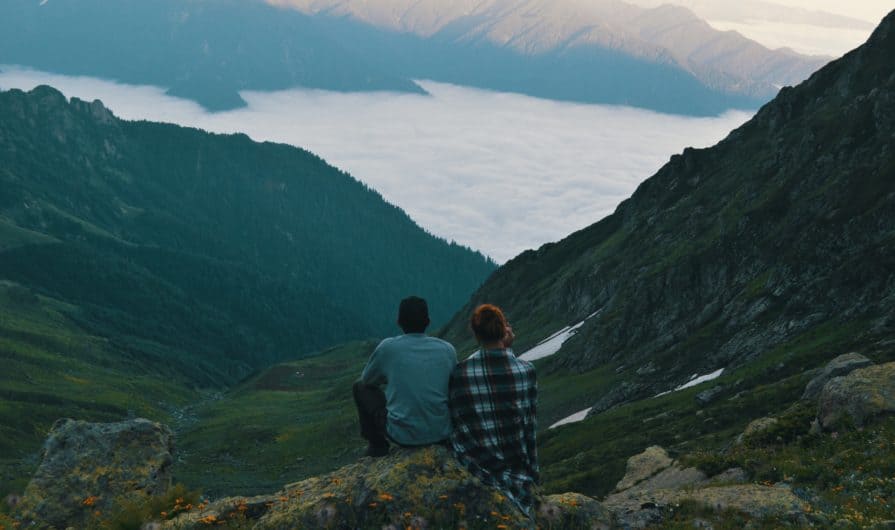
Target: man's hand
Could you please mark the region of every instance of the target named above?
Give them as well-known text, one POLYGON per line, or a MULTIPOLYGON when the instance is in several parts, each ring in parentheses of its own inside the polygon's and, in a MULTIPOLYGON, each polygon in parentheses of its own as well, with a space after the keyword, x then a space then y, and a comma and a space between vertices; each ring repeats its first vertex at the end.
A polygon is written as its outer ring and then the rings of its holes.
POLYGON ((504 337, 502 341, 504 348, 508 348, 512 347, 515 337, 512 326, 507 324, 504 337))

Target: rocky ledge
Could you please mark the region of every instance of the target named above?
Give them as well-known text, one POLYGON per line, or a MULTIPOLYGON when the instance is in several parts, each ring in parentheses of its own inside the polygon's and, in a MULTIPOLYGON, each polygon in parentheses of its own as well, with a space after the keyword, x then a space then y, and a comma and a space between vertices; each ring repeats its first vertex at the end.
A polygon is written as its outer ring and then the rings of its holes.
POLYGON ((570 493, 543 497, 536 521, 530 521, 500 492, 484 484, 461 467, 445 447, 432 446, 420 449, 403 449, 379 459, 365 458, 329 474, 288 485, 274 495, 249 498, 226 498, 165 523, 163 528, 176 530, 206 528, 211 522, 248 519, 254 529, 326 528, 341 529, 370 528, 418 529, 461 528, 579 528, 598 529, 612 527, 611 515, 599 502, 586 496, 570 493))

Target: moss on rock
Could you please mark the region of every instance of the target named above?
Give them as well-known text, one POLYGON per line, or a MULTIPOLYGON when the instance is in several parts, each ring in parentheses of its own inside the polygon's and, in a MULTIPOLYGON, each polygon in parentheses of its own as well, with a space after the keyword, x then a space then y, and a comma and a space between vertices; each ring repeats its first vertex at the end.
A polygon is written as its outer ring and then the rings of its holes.
POLYGON ((187 514, 166 523, 164 528, 175 530, 206 528, 211 524, 232 521, 256 529, 330 528, 335 529, 430 528, 547 528, 610 528, 611 516, 596 500, 577 494, 554 495, 543 498, 535 521, 530 520, 508 499, 496 489, 484 484, 459 464, 448 449, 436 445, 418 449, 398 449, 386 457, 377 459, 365 458, 329 474, 288 485, 276 495, 252 498, 228 498, 212 503, 203 510, 187 514))

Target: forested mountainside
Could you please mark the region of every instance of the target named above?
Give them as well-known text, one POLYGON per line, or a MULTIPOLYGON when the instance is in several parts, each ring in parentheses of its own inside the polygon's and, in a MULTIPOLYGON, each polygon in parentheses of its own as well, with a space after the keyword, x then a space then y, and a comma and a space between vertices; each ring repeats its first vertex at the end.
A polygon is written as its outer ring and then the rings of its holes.
POLYGON ((275 90, 299 86, 340 91, 384 90, 423 93, 422 89, 410 80, 384 73, 348 51, 309 17, 293 12, 286 14, 259 1, 225 0, 157 0, 150 2, 139 0, 85 0, 71 1, 9 0, 0 4, 0 64, 17 64, 64 74, 109 78, 128 83, 157 85, 169 89, 170 94, 196 101, 212 111, 244 106, 238 90, 275 90))
POLYGON ((733 32, 718 32, 689 11, 674 7, 645 9, 611 0, 585 6, 555 1, 521 2, 511 1, 351 3, 314 1, 161 0, 150 3, 133 0, 86 0, 72 1, 10 0, 0 4, 0 64, 15 64, 64 74, 103 77, 123 82, 163 86, 173 95, 195 100, 210 110, 225 110, 243 106, 240 90, 272 90, 303 87, 342 91, 380 90, 425 93, 413 80, 426 79, 561 100, 629 105, 678 114, 715 115, 731 108, 755 108, 772 97, 780 86, 800 81, 822 64, 825 59, 765 48, 733 32), (271 4, 295 6, 304 10, 286 9, 271 4))
POLYGON ((577 373, 611 365, 617 384, 594 390, 593 397, 605 397, 614 404, 666 391, 686 381, 690 375, 741 366, 788 342, 811 333, 846 329, 855 337, 893 333, 895 292, 895 65, 890 58, 895 45, 895 14, 889 15, 864 46, 831 63, 796 88, 786 88, 751 120, 713 148, 684 150, 644 183, 612 215, 562 241, 518 256, 494 274, 443 332, 448 340, 466 340, 466 318, 473 305, 487 301, 505 306, 521 334, 520 351, 562 327, 589 318, 555 356, 545 362, 545 369, 577 373))
POLYGON ((100 102, 69 101, 53 88, 41 87, 27 93, 16 90, 0 93, 0 278, 77 307, 68 316, 94 333, 123 343, 122 349, 148 352, 160 347, 171 354, 162 359, 146 356, 145 363, 177 364, 203 382, 232 382, 254 368, 350 339, 394 333, 397 301, 414 292, 429 298, 434 321, 444 321, 495 267, 482 255, 431 236, 375 192, 306 151, 283 145, 255 143, 243 135, 220 136, 172 125, 117 120, 100 102))

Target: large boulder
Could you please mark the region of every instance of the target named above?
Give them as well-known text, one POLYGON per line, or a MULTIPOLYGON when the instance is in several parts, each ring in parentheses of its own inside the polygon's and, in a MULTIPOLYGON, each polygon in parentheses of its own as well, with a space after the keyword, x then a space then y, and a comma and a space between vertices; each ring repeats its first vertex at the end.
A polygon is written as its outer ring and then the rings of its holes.
POLYGON ((642 453, 635 455, 628 459, 626 467, 626 473, 616 486, 616 491, 621 491, 626 490, 670 467, 674 461, 668 454, 665 449, 659 446, 651 446, 644 450, 642 453))
POLYGON ((288 485, 275 495, 252 498, 226 498, 163 523, 165 529, 204 529, 219 522, 235 520, 249 528, 262 529, 319 528, 343 529, 424 528, 496 527, 517 528, 551 527, 593 529, 609 528, 612 523, 611 515, 598 501, 578 494, 551 495, 542 498, 535 521, 529 520, 499 491, 482 483, 463 468, 445 447, 432 446, 419 449, 398 449, 385 458, 365 458, 332 473, 288 485))
POLYGON ((82 529, 97 512, 104 512, 123 501, 133 501, 163 493, 170 487, 173 446, 173 435, 166 426, 143 419, 138 419, 116 423, 91 423, 63 418, 55 423, 44 446, 42 462, 26 489, 17 511, 23 521, 59 528, 73 527, 82 529))
POLYGON ((604 499, 603 506, 612 512, 618 527, 634 529, 660 526, 679 504, 686 501, 696 502, 708 509, 719 510, 734 509, 756 518, 773 517, 787 517, 800 512, 802 504, 788 487, 747 484, 745 473, 740 469, 730 469, 713 477, 709 477, 699 469, 683 467, 680 462, 672 460, 663 448, 654 446, 628 459, 626 476, 617 484, 615 492, 604 499))
POLYGON ((827 382, 836 377, 847 375, 855 370, 867 367, 873 364, 871 360, 860 354, 852 352, 838 356, 827 364, 821 372, 808 383, 802 396, 802 400, 816 400, 820 395, 827 382))
POLYGON ((709 486, 697 488, 671 489, 618 493, 606 498, 603 504, 615 514, 619 526, 623 528, 643 528, 660 524, 675 506, 685 501, 695 502, 709 509, 721 511, 730 509, 745 513, 756 519, 767 518, 786 519, 803 512, 804 503, 785 485, 769 486, 754 484, 742 484, 741 485, 709 486))
POLYGON ((861 426, 870 418, 879 414, 895 412, 895 362, 876 366, 872 366, 854 371, 846 376, 833 378, 824 386, 818 401, 818 419, 824 429, 833 429, 850 423, 856 426, 861 426))
POLYGON ((754 420, 747 425, 743 432, 736 438, 735 443, 740 445, 750 438, 758 436, 773 428, 779 424, 779 419, 772 417, 763 417, 754 420))

